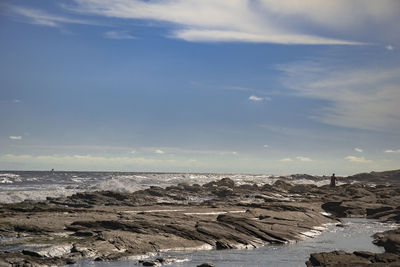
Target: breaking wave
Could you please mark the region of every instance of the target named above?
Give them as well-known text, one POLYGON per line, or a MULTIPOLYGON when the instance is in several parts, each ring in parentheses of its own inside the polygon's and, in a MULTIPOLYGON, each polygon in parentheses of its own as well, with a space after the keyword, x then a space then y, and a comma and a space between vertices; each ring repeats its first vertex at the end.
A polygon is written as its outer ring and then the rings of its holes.
POLYGON ((272 184, 279 179, 283 179, 295 184, 315 184, 319 186, 330 183, 327 177, 317 178, 310 176, 279 176, 268 174, 222 174, 204 173, 200 174, 190 173, 149 173, 115 172, 59 172, 21 171, 11 172, 7 172, 0 172, 0 202, 5 203, 18 202, 26 200, 43 200, 47 197, 54 197, 71 195, 77 192, 109 190, 121 192, 132 192, 154 186, 165 187, 181 183, 200 184, 200 185, 227 177, 233 180, 237 185, 257 183, 257 185, 272 184))

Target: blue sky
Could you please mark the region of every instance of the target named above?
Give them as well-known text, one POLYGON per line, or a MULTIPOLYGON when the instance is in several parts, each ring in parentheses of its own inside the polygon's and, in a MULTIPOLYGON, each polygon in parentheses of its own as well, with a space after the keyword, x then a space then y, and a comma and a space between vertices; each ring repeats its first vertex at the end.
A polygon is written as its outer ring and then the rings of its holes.
POLYGON ((147 171, 277 173, 350 174, 363 171, 397 169, 400 165, 400 117, 397 106, 400 101, 400 22, 398 1, 339 0, 330 2, 317 0, 298 1, 246 0, 122 0, 108 1, 104 0, 24 1, 4 1, 0 6, 0 169, 35 170, 41 169, 147 171))

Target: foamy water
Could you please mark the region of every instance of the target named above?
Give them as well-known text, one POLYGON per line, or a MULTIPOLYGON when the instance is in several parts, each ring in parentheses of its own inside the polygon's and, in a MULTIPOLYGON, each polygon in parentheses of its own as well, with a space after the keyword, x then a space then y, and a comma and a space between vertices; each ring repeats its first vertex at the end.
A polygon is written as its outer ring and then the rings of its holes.
POLYGON ((251 184, 255 183, 259 185, 272 184, 279 179, 284 179, 296 184, 315 184, 319 186, 330 183, 328 178, 312 179, 296 179, 289 176, 277 176, 269 174, 212 174, 168 173, 99 172, 22 172, 18 171, 14 172, 0 172, 0 173, 0 202, 5 203, 19 202, 27 199, 32 200, 43 200, 47 197, 67 196, 79 192, 87 191, 110 190, 121 192, 133 192, 154 185, 164 187, 175 185, 179 183, 200 184, 200 185, 227 177, 235 181, 236 184, 251 184))

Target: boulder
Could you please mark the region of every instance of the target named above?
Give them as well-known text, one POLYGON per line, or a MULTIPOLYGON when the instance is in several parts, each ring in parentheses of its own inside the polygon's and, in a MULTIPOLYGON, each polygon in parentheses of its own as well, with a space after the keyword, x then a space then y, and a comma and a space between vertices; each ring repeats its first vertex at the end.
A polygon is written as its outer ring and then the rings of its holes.
POLYGON ((302 194, 311 193, 313 189, 317 188, 317 186, 313 184, 299 184, 292 187, 288 190, 290 192, 288 193, 297 194, 302 194))
POLYGON ((274 187, 287 191, 295 185, 289 182, 287 182, 283 180, 277 180, 273 185, 274 187))

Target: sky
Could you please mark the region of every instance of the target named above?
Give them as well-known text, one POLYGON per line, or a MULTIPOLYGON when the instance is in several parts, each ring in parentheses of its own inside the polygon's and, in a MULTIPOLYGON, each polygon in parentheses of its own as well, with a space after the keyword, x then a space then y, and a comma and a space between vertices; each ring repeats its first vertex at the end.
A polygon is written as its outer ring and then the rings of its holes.
POLYGON ((398 169, 400 165, 400 40, 400 0, 303 0, 59 0, 5 0, 0 3, 0 170, 55 170, 254 173, 287 174, 296 173, 349 175, 353 173, 398 169))

